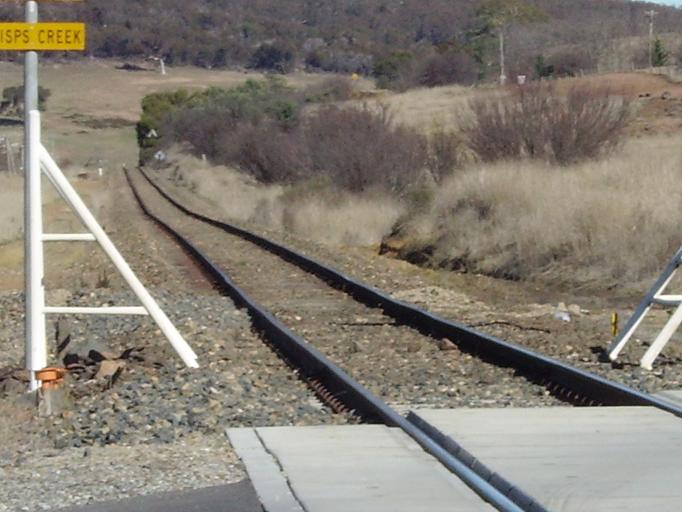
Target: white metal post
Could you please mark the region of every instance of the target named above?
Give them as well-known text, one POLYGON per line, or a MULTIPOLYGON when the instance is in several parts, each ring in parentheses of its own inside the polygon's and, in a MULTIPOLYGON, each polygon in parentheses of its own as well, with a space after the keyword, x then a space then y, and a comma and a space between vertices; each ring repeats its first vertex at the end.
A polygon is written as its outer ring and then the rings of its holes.
POLYGON ((40 146, 40 161, 47 175, 55 186, 60 194, 73 209, 113 263, 147 311, 157 324, 186 365, 193 368, 198 367, 196 355, 146 289, 124 259, 63 174, 59 167, 49 154, 45 148, 40 146))
MULTIPOLYGON (((24 132, 25 220, 25 313, 26 367, 30 374, 30 391, 35 391, 40 388, 40 382, 36 379, 35 372, 47 367, 47 354, 45 320, 43 312, 45 298, 43 281, 44 275, 42 236, 42 207, 40 159, 40 117, 38 113, 38 57, 36 52, 30 51, 25 54, 24 91, 24 132)), ((38 23, 38 6, 36 1, 27 1, 26 6, 26 23, 38 23)))

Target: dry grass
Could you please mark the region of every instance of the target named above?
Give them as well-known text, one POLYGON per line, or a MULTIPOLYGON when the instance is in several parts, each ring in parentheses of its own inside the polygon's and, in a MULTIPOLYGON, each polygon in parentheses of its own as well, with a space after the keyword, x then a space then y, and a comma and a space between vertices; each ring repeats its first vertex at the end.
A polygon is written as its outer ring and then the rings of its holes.
MULTIPOLYGON (((414 89, 400 94, 383 95, 366 103, 370 105, 379 105, 388 107, 394 116, 394 122, 399 125, 414 127, 427 134, 438 128, 450 130, 460 127, 459 111, 464 109, 472 97, 488 93, 489 89, 485 87, 477 88, 458 86, 442 86, 442 87, 414 89)), ((364 102, 353 102, 359 104, 364 102)))
POLYGON ((311 198, 299 203, 288 204, 285 208, 285 228, 302 237, 331 245, 369 246, 378 244, 390 231, 402 212, 402 207, 396 202, 381 196, 352 196, 347 194, 330 203, 323 198, 311 198))
POLYGON ((438 190, 431 210, 408 223, 402 232, 414 241, 411 251, 420 246, 434 246, 433 263, 514 279, 542 278, 576 284, 616 282, 622 285, 650 278, 657 273, 682 241, 682 235, 676 213, 682 206, 682 188, 680 184, 682 165, 678 138, 643 139, 629 142, 620 152, 605 160, 560 168, 546 164, 516 162, 479 166, 454 176, 438 190))
MULTIPOLYGON (((115 69, 119 62, 112 60, 94 60, 63 63, 42 63, 40 71, 41 85, 50 89, 52 94, 48 102, 46 116, 51 119, 58 115, 75 112, 82 116, 91 116, 96 118, 125 119, 134 122, 138 121, 141 108, 141 98, 152 92, 183 88, 194 89, 201 89, 213 86, 229 88, 240 84, 249 78, 263 78, 263 73, 222 70, 209 70, 193 67, 169 68, 166 77, 156 72, 129 72, 115 69)), ((22 65, 4 62, 0 64, 0 88, 19 84, 22 80, 22 65)), ((329 75, 296 73, 286 76, 287 83, 295 87, 318 84, 328 79, 329 75)))
POLYGON ((197 159, 184 155, 175 158, 181 171, 176 171, 174 179, 177 183, 185 186, 210 203, 217 212, 226 218, 243 222, 254 222, 270 229, 283 230, 313 240, 334 245, 376 245, 390 232, 391 228, 403 212, 403 207, 398 201, 378 192, 362 194, 341 193, 327 182, 313 182, 303 183, 292 188, 278 185, 262 185, 230 168, 206 166, 197 159))
POLYGON ((0 203, 2 206, 0 209, 0 243, 8 242, 17 238, 21 235, 23 228, 23 177, 4 173, 0 173, 0 203))

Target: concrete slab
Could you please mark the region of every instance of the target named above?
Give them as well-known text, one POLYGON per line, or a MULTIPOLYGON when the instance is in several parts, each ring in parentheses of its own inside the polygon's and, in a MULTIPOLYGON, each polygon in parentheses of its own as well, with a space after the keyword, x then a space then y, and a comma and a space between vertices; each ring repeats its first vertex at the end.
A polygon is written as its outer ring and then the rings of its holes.
POLYGON ((418 410, 418 415, 453 438, 489 468, 501 474, 519 486, 551 511, 682 511, 682 419, 658 409, 645 407, 583 408, 506 409, 418 410))
POLYGON ((265 448, 255 430, 250 428, 241 428, 239 429, 228 429, 227 434, 231 443, 244 463, 252 481, 257 494, 266 512, 304 512, 299 502, 294 496, 284 475, 276 459, 265 448))
MULTIPOLYGON (((410 512, 420 511, 437 512, 489 511, 494 510, 400 430, 376 425, 313 427, 272 427, 255 429, 255 434, 262 444, 261 458, 265 452, 276 461, 279 476, 284 475, 291 491, 303 509, 309 512, 410 512)), ((276 479, 278 475, 272 475, 273 465, 267 473, 260 470, 254 473, 245 458, 250 477, 260 497, 266 487, 259 488, 261 482, 276 479)), ((240 457, 244 456, 244 429, 231 430, 227 434, 240 457)), ((269 512, 276 510, 264 502, 264 509, 269 512)), ((249 442, 246 451, 255 451, 249 442)))

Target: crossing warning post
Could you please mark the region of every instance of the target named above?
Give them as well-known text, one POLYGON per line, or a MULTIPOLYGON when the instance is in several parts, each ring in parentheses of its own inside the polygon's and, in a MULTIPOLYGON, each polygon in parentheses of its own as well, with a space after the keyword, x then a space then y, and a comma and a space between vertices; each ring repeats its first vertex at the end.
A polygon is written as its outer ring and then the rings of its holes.
POLYGON ((81 23, 38 23, 38 1, 28 0, 25 5, 25 23, 0 23, 0 50, 16 50, 25 52, 24 80, 24 146, 25 198, 24 202, 25 250, 24 254, 25 272, 25 365, 30 375, 29 392, 36 392, 43 388, 42 374, 48 365, 48 354, 46 340, 46 314, 149 315, 156 323, 185 364, 192 369, 198 367, 197 356, 137 277, 68 181, 59 167, 41 143, 41 125, 38 104, 38 51, 76 51, 85 49, 85 25, 81 23), (141 303, 140 307, 49 307, 45 303, 43 242, 95 241, 99 244, 141 303), (41 170, 85 226, 89 233, 61 234, 47 234, 43 232, 41 179, 41 170))

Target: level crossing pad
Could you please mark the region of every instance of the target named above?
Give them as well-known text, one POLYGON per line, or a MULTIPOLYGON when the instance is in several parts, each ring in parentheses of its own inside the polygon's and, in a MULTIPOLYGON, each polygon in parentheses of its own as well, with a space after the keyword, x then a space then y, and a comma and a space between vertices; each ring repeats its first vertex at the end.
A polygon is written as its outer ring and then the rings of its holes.
POLYGON ((435 459, 426 453, 401 430, 378 425, 354 426, 279 427, 228 429, 227 434, 235 449, 244 462, 253 484, 267 512, 413 512, 417 511, 440 512, 490 511, 494 510, 455 476, 450 473, 435 459))
POLYGON ((553 408, 499 409, 417 410, 418 416, 455 440, 490 469, 503 475, 552 511, 682 511, 682 419, 653 407, 598 407, 582 408, 560 407, 553 408))

